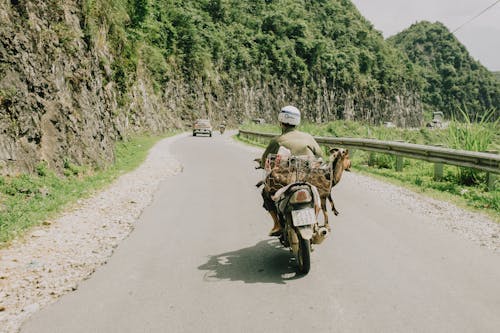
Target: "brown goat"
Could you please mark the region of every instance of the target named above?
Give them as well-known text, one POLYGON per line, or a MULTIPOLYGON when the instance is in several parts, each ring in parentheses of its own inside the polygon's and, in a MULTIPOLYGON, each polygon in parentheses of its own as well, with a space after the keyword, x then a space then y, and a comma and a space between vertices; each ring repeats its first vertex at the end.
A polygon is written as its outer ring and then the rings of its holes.
POLYGON ((334 148, 330 150, 331 155, 330 156, 331 169, 329 171, 332 173, 327 173, 324 177, 328 180, 328 184, 323 183, 328 186, 324 186, 318 187, 323 212, 325 221, 325 225, 329 230, 328 217, 326 207, 326 199, 330 202, 332 211, 336 215, 340 214, 336 209, 331 195, 331 191, 334 186, 339 183, 344 170, 349 171, 351 167, 351 163, 348 149, 338 148, 334 148))
POLYGON ((299 175, 292 172, 288 169, 274 168, 264 183, 266 191, 274 194, 278 189, 299 179, 312 184, 317 187, 319 193, 321 205, 325 221, 325 225, 329 229, 328 220, 328 216, 326 206, 326 200, 330 202, 332 211, 336 215, 340 214, 335 208, 331 193, 332 189, 340 180, 344 170, 349 171, 351 166, 351 162, 349 158, 349 150, 341 148, 332 148, 330 151, 330 156, 328 164, 326 167, 311 168, 307 173, 299 175))

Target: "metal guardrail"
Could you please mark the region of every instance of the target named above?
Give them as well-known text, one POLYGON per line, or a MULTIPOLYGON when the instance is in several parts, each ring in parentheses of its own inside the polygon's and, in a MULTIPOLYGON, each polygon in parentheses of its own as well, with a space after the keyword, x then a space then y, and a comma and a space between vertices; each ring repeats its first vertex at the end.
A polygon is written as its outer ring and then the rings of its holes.
MULTIPOLYGON (((400 142, 384 141, 373 139, 347 138, 321 137, 315 137, 316 141, 321 144, 330 145, 339 145, 351 148, 412 158, 431 162, 472 168, 492 173, 500 174, 500 155, 495 154, 452 149, 440 147, 406 143, 400 142)), ((272 139, 276 134, 253 132, 254 131, 239 130, 240 135, 241 134, 272 139)))

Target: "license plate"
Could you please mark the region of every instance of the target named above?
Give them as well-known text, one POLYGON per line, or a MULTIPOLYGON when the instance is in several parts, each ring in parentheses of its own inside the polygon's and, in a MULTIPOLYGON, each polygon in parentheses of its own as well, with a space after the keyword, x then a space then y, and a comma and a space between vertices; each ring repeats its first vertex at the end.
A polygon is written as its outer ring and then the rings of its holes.
POLYGON ((299 226, 310 225, 316 223, 315 211, 314 208, 307 208, 299 210, 294 210, 290 213, 292 213, 292 219, 294 226, 299 226))

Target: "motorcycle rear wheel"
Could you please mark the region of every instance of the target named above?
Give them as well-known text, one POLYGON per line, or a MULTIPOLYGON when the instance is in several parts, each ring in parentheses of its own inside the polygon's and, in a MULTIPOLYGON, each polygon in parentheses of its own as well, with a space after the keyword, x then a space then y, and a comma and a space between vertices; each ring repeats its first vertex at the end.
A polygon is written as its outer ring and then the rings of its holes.
POLYGON ((299 273, 304 274, 304 275, 308 273, 310 269, 310 260, 311 248, 311 244, 309 240, 303 239, 300 236, 299 243, 299 247, 297 257, 298 269, 299 273))

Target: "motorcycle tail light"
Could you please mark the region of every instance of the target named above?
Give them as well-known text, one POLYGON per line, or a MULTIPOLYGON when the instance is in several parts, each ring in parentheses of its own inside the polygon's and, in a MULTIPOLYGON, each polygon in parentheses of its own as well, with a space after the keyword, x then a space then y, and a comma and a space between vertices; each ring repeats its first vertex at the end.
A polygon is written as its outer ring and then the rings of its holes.
POLYGON ((304 189, 302 189, 293 193, 290 199, 290 203, 294 204, 299 203, 304 203, 312 201, 312 197, 309 191, 304 189))

